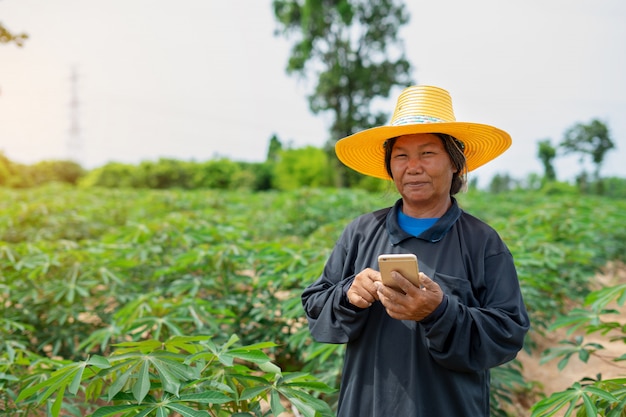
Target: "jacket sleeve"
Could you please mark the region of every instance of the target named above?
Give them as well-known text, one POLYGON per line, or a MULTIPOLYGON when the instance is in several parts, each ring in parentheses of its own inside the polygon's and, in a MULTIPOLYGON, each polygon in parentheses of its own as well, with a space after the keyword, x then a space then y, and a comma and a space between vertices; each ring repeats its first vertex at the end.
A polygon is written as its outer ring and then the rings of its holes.
POLYGON ((448 304, 443 314, 433 320, 426 320, 422 322, 429 345, 429 350, 435 361, 447 368, 460 371, 476 371, 491 368, 512 360, 523 346, 524 338, 529 328, 529 320, 522 297, 516 272, 511 254, 507 251, 486 258, 484 263, 485 283, 485 293, 481 298, 481 305, 476 307, 464 305, 457 297, 448 297, 448 304))
POLYGON ((357 272, 354 267, 354 262, 346 246, 342 242, 349 241, 345 231, 328 259, 321 276, 312 284, 305 289, 302 295, 302 301, 312 337, 318 342, 329 343, 346 343, 358 337, 367 320, 369 309, 361 309, 349 303, 346 294, 357 272))

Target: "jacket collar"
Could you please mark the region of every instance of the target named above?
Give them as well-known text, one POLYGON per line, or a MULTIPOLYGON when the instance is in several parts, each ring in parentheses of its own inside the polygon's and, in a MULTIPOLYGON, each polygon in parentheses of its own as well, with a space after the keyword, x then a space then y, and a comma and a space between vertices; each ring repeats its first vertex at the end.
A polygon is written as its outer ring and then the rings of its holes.
MULTIPOLYGON (((452 205, 440 219, 431 227, 420 234, 416 238, 432 242, 437 242, 442 239, 461 215, 462 211, 458 205, 456 199, 452 196, 452 205)), ((400 228, 398 220, 398 211, 402 206, 402 199, 398 199, 392 208, 387 214, 386 225, 391 244, 396 245, 409 238, 414 237, 400 228)))

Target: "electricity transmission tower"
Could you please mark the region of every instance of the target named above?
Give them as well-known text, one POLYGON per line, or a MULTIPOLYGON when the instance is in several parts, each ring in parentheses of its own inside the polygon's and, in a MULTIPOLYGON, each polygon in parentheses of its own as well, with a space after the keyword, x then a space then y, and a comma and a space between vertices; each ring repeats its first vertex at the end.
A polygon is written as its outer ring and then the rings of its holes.
POLYGON ((79 78, 78 73, 75 67, 73 67, 71 72, 70 81, 70 101, 69 105, 70 117, 70 124, 67 142, 67 158, 80 164, 82 155, 83 145, 81 134, 79 106, 78 92, 79 88, 78 84, 79 78))

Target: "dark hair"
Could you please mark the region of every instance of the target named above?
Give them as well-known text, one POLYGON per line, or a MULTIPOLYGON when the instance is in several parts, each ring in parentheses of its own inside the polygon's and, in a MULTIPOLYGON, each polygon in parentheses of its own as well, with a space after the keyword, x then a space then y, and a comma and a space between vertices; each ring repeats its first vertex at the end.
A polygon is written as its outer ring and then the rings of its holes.
MULTIPOLYGON (((464 143, 453 137, 447 134, 438 133, 434 133, 441 140, 445 150, 448 154, 453 165, 456 169, 451 182, 450 195, 455 195, 466 185, 466 159, 464 153, 464 143)), ((386 170, 390 178, 393 178, 391 167, 391 154, 398 137, 394 137, 384 142, 385 156, 384 161, 386 170)))

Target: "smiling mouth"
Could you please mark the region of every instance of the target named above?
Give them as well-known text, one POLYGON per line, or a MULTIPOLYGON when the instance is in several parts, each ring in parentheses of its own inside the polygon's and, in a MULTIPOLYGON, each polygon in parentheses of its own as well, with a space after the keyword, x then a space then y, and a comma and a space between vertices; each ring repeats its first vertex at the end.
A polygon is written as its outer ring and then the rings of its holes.
POLYGON ((405 186, 414 187, 418 187, 423 186, 427 184, 426 182, 409 182, 405 183, 405 186))

